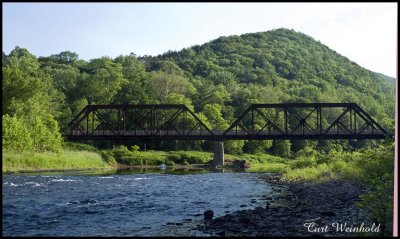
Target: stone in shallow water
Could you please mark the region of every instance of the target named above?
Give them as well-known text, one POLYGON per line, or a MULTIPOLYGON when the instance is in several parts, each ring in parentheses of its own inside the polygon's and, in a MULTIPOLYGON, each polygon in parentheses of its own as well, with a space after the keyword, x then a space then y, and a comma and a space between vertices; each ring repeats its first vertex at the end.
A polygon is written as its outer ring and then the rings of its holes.
POLYGON ((212 220, 213 216, 214 216, 214 212, 212 210, 208 210, 204 212, 204 220, 212 220))
POLYGON ((322 213, 321 211, 321 216, 328 216, 329 217, 336 216, 336 213, 332 211, 323 211, 322 213))
POLYGON ((270 202, 267 202, 266 205, 265 209, 268 211, 270 208, 270 202))
POLYGON ((240 217, 239 220, 241 223, 248 224, 251 222, 251 218, 250 220, 249 216, 245 216, 247 217, 240 217))

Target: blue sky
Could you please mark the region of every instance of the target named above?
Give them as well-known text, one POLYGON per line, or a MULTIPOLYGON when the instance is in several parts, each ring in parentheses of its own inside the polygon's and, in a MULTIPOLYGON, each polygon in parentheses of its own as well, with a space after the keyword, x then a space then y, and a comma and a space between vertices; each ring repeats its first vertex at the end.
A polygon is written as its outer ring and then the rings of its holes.
POLYGON ((246 33, 265 31, 283 27, 303 32, 364 67, 394 77, 396 76, 397 56, 397 3, 199 3, 3 3, 3 50, 7 55, 16 46, 24 47, 37 56, 47 56, 68 50, 78 53, 80 58, 87 60, 103 56, 115 57, 122 54, 126 55, 132 52, 139 56, 161 54, 169 50, 180 50, 184 48, 205 43, 221 36, 238 35, 246 33))

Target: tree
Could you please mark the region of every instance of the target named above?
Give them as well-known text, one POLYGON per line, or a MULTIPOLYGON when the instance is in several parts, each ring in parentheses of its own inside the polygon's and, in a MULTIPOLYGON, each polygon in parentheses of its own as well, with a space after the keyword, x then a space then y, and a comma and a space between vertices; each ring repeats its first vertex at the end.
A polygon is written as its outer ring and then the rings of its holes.
POLYGON ((81 81, 78 83, 81 95, 84 95, 90 104, 104 104, 111 103, 117 93, 121 88, 123 84, 127 82, 123 75, 122 70, 122 66, 118 63, 114 63, 110 58, 104 57, 103 58, 95 59, 91 60, 89 64, 86 66, 86 70, 87 76, 80 79, 81 81))
POLYGON ((269 149, 272 145, 272 140, 250 140, 246 142, 244 146, 244 152, 253 154, 264 153, 265 153, 267 149, 269 149))
POLYGON ((2 104, 3 110, 3 114, 12 114, 13 112, 12 106, 13 102, 18 101, 23 101, 34 96, 37 90, 42 88, 43 84, 36 78, 30 77, 18 68, 16 67, 9 67, 5 66, 7 67, 3 67, 3 78, 2 91, 3 99, 2 104))
POLYGON ((67 64, 71 63, 75 61, 79 58, 77 53, 68 51, 64 51, 58 54, 52 55, 51 54, 50 58, 55 60, 58 63, 63 64, 67 64))
POLYGON ((236 76, 232 73, 228 71, 224 70, 223 71, 217 72, 211 72, 211 73, 208 77, 208 79, 214 83, 216 85, 222 84, 224 86, 232 85, 236 83, 237 81, 236 76))
POLYGON ((274 140, 273 143, 273 153, 276 155, 287 158, 291 156, 291 144, 289 140, 274 140))
MULTIPOLYGON (((53 80, 50 75, 40 69, 37 59, 26 50, 16 47, 10 54, 3 66, 3 104, 4 108, 3 115, 6 114, 13 118, 5 118, 7 123, 5 126, 18 132, 17 135, 24 135, 20 137, 15 135, 12 138, 16 140, 15 144, 24 146, 16 146, 20 150, 25 150, 29 149, 38 150, 50 150, 57 151, 60 147, 62 141, 58 126, 58 122, 54 119, 60 116, 60 107, 64 101, 64 96, 53 87, 53 80), (29 132, 29 136, 25 133, 25 129, 29 132)), ((5 135, 12 135, 11 132, 5 135)))
POLYGON ((147 103, 151 101, 149 93, 149 74, 146 72, 144 63, 140 61, 133 55, 127 56, 121 56, 115 59, 115 62, 122 65, 122 71, 123 75, 126 80, 121 85, 121 89, 117 93, 114 100, 114 103, 125 104, 132 104, 147 103))
POLYGON ((224 142, 224 148, 226 152, 226 153, 233 154, 242 154, 243 152, 243 148, 245 141, 243 140, 229 140, 224 142))
POLYGON ((217 129, 222 130, 227 128, 228 126, 227 122, 226 122, 222 116, 221 107, 220 105, 216 104, 207 104, 204 108, 203 113, 207 118, 211 125, 212 129, 217 129))
POLYGON ((13 151, 20 152, 32 149, 33 142, 29 132, 24 122, 20 119, 15 116, 11 117, 7 114, 2 116, 2 144, 4 149, 13 151))
POLYGON ((7 57, 5 63, 4 61, 4 65, 11 67, 14 67, 19 69, 27 74, 34 76, 39 72, 40 65, 36 57, 30 53, 27 49, 16 46, 10 53, 7 57))
POLYGON ((187 96, 195 92, 195 90, 192 84, 188 80, 188 79, 182 76, 173 74, 168 74, 162 71, 158 71, 156 72, 152 72, 150 79, 150 83, 149 86, 152 98, 159 102, 163 102, 169 94, 174 93, 183 95, 187 96))

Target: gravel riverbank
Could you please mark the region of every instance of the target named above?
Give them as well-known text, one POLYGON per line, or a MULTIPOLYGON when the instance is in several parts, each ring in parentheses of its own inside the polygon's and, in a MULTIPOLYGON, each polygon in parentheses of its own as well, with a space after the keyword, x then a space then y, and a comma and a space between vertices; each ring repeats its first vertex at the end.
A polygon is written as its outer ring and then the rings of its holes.
MULTIPOLYGON (((276 194, 264 196, 266 203, 265 207, 260 207, 250 210, 243 210, 228 214, 212 220, 205 220, 203 224, 197 224, 196 230, 215 236, 357 236, 362 235, 356 232, 345 232, 344 227, 350 228, 360 227, 361 223, 370 228, 373 224, 368 222, 366 214, 356 207, 356 202, 360 200, 358 196, 364 191, 361 185, 358 181, 339 180, 322 183, 304 182, 289 183, 282 181, 279 175, 266 176, 265 180, 271 184, 276 194)), ((374 230, 380 230, 376 226, 374 230)))

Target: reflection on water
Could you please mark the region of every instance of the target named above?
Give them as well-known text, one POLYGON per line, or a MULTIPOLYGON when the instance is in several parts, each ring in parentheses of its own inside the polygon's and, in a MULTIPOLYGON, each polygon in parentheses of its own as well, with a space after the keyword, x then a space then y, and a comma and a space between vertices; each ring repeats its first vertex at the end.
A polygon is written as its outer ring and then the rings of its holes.
POLYGON ((115 169, 88 170, 76 171, 54 172, 34 172, 28 173, 8 174, 11 175, 28 176, 41 175, 45 176, 60 175, 80 176, 79 175, 85 176, 108 175, 117 175, 140 174, 154 173, 157 174, 170 174, 177 175, 192 174, 215 173, 235 173, 246 172, 242 169, 232 169, 228 168, 220 169, 198 168, 193 168, 187 167, 183 168, 176 168, 168 167, 165 169, 161 169, 157 167, 139 168, 135 168, 131 167, 133 168, 115 169))
POLYGON ((194 222, 201 221, 204 210, 213 209, 216 217, 229 212, 263 205, 262 196, 271 192, 271 188, 260 178, 261 174, 257 173, 240 173, 227 170, 223 173, 201 169, 162 170, 155 168, 138 169, 127 169, 129 170, 88 171, 55 173, 36 173, 12 175, 3 175, 3 236, 142 236, 175 235, 164 228, 169 223, 194 222))

